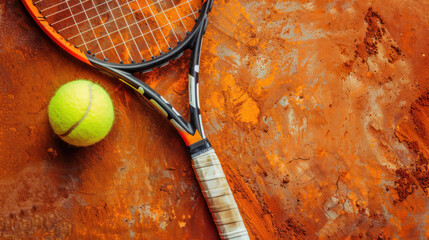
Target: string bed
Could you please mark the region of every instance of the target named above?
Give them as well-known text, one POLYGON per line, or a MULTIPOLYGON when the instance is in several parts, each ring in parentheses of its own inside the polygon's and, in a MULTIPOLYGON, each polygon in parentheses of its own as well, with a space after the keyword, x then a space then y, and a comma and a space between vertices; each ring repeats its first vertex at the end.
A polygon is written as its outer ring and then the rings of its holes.
POLYGON ((112 62, 126 64, 145 61, 169 51, 185 38, 192 29, 199 14, 202 4, 202 0, 35 0, 34 4, 52 27, 66 39, 78 48, 100 59, 112 62))

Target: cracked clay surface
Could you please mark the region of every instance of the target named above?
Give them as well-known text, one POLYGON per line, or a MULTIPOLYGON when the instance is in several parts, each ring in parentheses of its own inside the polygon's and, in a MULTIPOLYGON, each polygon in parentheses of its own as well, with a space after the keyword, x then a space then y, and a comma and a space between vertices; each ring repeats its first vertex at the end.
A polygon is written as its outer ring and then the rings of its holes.
MULTIPOLYGON (((252 239, 429 239, 429 88, 428 1, 376 0, 367 1, 345 0, 327 1, 215 0, 203 45, 200 69, 200 85, 201 107, 205 131, 220 159, 252 239)), ((185 145, 168 121, 152 107, 124 84, 74 60, 54 45, 37 27, 17 0, 0 1, 0 121, 0 238, 73 239, 218 239, 218 235, 195 177, 185 145), (114 102, 116 118, 112 131, 105 140, 89 148, 70 148, 55 136, 48 123, 47 106, 56 89, 63 84, 78 78, 90 79, 106 88, 114 102)), ((167 67, 138 76, 161 94, 187 117, 187 54, 167 67)))

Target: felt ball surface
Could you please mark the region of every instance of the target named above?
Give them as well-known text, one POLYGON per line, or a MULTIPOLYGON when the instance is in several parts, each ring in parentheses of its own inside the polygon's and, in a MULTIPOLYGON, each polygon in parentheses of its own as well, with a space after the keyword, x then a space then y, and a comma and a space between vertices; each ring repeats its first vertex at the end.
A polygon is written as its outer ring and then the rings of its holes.
POLYGON ((109 94, 100 86, 90 81, 84 80, 76 80, 65 84, 59 88, 49 103, 48 111, 50 123, 54 131, 61 139, 70 144, 76 146, 89 146, 101 140, 109 133, 114 121, 114 108, 109 94))

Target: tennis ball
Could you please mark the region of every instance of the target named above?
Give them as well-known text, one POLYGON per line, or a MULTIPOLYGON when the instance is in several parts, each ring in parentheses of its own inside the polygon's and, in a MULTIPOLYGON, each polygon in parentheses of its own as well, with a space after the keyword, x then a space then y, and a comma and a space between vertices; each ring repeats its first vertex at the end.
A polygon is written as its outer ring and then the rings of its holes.
POLYGON ((109 95, 101 86, 86 80, 75 80, 64 85, 59 88, 50 102, 48 107, 49 121, 54 131, 61 139, 70 144, 76 146, 89 146, 103 139, 109 133, 114 121, 114 110, 112 102, 109 95))

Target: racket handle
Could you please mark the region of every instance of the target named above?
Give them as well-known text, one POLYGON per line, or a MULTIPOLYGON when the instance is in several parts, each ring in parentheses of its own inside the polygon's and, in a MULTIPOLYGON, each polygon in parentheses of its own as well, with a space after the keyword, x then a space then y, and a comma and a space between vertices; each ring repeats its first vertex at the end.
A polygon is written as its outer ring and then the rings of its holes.
POLYGON ((209 150, 192 157, 193 161, 193 167, 202 191, 219 233, 222 240, 250 240, 249 236, 235 201, 233 195, 221 166, 220 162, 214 150, 210 146, 209 150))

